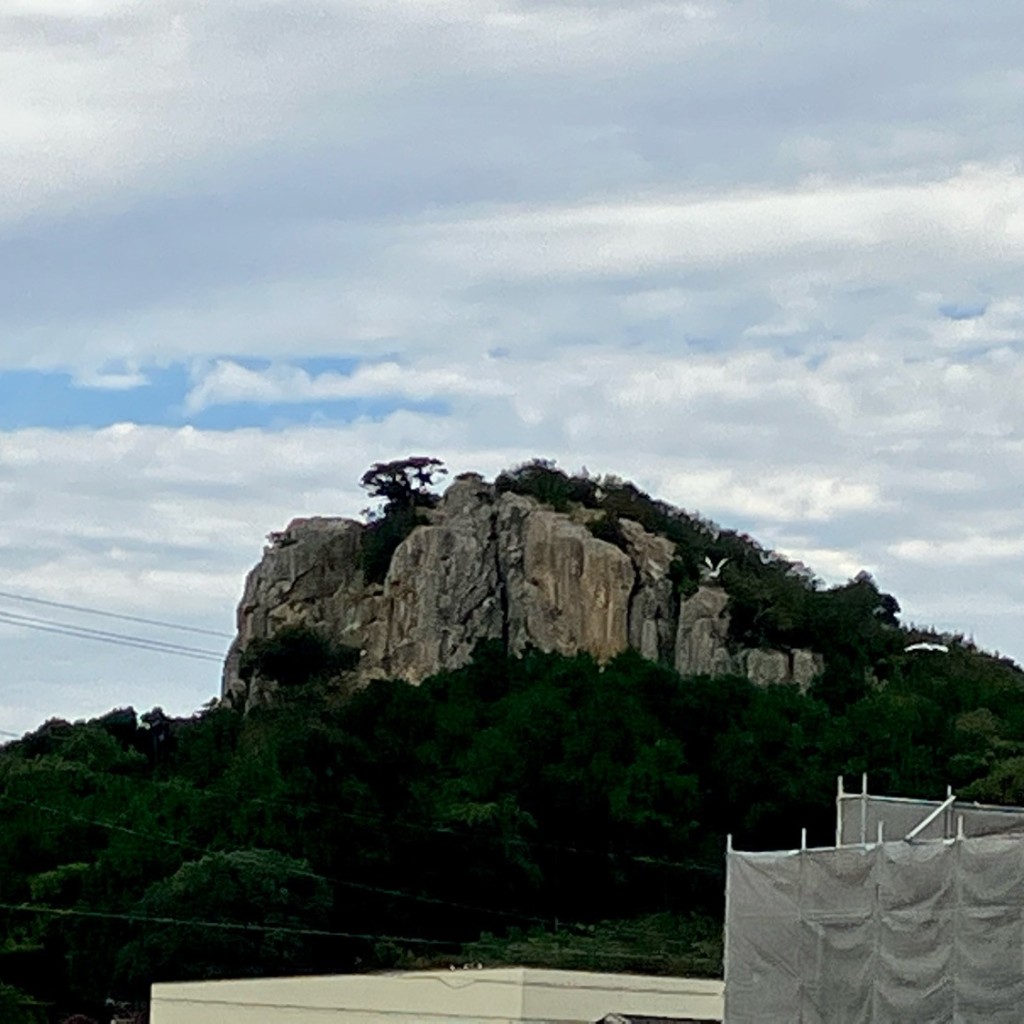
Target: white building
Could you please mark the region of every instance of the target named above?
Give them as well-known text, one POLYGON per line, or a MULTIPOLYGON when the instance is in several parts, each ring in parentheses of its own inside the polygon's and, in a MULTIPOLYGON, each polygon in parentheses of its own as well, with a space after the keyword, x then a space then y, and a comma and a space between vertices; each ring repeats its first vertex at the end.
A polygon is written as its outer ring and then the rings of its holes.
POLYGON ((563 1024, 596 1024, 607 1017, 687 1024, 722 1020, 724 992, 722 981, 520 968, 439 970, 380 974, 297 977, 159 984, 152 987, 151 1024, 329 1024, 333 1021, 349 1024, 563 1024))

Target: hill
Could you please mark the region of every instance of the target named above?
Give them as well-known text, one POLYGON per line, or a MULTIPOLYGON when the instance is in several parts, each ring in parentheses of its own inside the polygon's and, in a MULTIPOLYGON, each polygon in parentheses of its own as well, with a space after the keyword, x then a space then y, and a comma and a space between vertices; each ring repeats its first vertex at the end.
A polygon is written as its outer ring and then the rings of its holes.
MULTIPOLYGON (((101 1010, 106 999, 142 999, 153 979, 371 969, 412 964, 516 962, 700 974, 719 971, 725 834, 745 848, 792 847, 806 824, 812 843, 829 841, 836 774, 870 771, 873 791, 935 797, 951 782, 965 796, 999 802, 1024 800, 1024 692, 1020 670, 955 638, 943 638, 944 651, 907 649, 930 635, 899 625, 896 603, 864 575, 832 589, 751 540, 655 502, 625 483, 567 477, 547 464, 531 464, 498 478, 492 492, 528 498, 629 557, 617 538, 626 520, 675 545, 667 574, 680 608, 704 589, 726 594, 726 651, 809 649, 823 656, 823 670, 805 685, 756 685, 736 660, 718 674, 681 675, 665 655, 649 659, 627 642, 619 652, 511 650, 505 634, 476 642, 464 663, 409 682, 363 677, 360 656, 313 616, 252 639, 237 653, 239 670, 264 690, 244 714, 222 701, 183 721, 124 708, 89 722, 52 722, 0 751, 0 1005, 9 1021, 101 1010), (705 557, 725 563, 718 583, 700 576, 705 557)), ((402 543, 435 527, 433 498, 398 494, 399 504, 365 526, 360 570, 383 589, 402 543)))
POLYGON ((367 485, 387 491, 383 506, 367 523, 341 518, 298 519, 270 537, 261 561, 248 576, 238 611, 238 634, 224 669, 223 696, 244 707, 265 697, 275 681, 254 673, 250 653, 285 630, 309 628, 337 646, 350 648, 356 682, 398 677, 417 684, 431 674, 467 665, 478 642, 496 640, 512 656, 532 647, 569 656, 586 652, 603 662, 629 648, 684 675, 743 675, 760 684, 790 682, 806 688, 835 656, 838 672, 863 670, 899 647, 900 637, 885 629, 896 624, 897 603, 864 573, 847 587, 824 591, 807 568, 759 545, 755 540, 658 501, 619 479, 569 475, 538 459, 487 482, 475 474, 463 474, 438 499, 429 488, 436 460, 410 459, 373 467, 367 485), (856 618, 855 635, 837 638, 835 623, 856 618))

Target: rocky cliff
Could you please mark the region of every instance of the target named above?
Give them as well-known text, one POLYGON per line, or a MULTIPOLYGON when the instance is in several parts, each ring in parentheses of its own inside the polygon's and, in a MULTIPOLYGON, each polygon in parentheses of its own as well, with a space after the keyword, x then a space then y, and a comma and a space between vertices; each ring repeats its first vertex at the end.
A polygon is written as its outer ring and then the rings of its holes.
POLYGON ((450 486, 425 525, 417 526, 395 551, 383 584, 366 582, 361 565, 367 526, 344 518, 297 519, 274 538, 247 579, 237 615, 237 635, 224 666, 223 695, 233 703, 247 706, 263 696, 239 676, 239 656, 250 641, 271 636, 283 626, 302 624, 324 629, 334 640, 361 651, 357 675, 363 681, 387 676, 416 683, 437 671, 465 665, 479 640, 501 640, 510 653, 519 654, 529 646, 568 655, 585 650, 603 662, 630 647, 687 675, 745 673, 756 683, 808 683, 823 669, 820 656, 807 651, 733 650, 728 641, 728 594, 711 580, 681 602, 669 574, 675 551, 672 542, 627 519, 620 520, 622 547, 596 538, 581 520, 545 507, 531 497, 497 491, 476 475, 465 475, 450 486))

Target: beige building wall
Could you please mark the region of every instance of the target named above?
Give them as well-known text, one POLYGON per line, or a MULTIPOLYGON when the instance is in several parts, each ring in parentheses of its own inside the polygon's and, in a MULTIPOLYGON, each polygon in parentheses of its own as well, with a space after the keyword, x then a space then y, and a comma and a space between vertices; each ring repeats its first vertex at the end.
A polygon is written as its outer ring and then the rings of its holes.
POLYGON ((591 1024, 609 1013, 716 1021, 723 1020, 723 983, 718 981, 513 968, 505 969, 407 972, 391 974, 300 977, 153 985, 151 1024, 368 1024, 591 1024))

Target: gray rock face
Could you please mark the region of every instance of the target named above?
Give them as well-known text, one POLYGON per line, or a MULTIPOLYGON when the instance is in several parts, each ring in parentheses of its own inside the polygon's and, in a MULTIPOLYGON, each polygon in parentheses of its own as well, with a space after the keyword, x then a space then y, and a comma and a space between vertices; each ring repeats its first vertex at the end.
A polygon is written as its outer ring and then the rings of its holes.
POLYGON ((246 685, 238 676, 238 662, 241 652, 251 640, 270 636, 285 626, 299 623, 324 627, 342 643, 358 645, 361 631, 359 604, 364 592, 360 561, 364 526, 350 519, 317 517, 294 520, 265 547, 262 560, 247 576, 236 616, 237 633, 226 658, 222 687, 223 695, 235 698, 246 697, 246 685))
POLYGON ((675 553, 675 545, 666 538, 648 533, 635 521, 624 519, 619 522, 633 566, 635 581, 629 609, 629 645, 650 660, 672 665, 674 659, 678 610, 678 599, 669 572, 675 553))
POLYGON ((804 649, 796 649, 789 651, 769 649, 751 649, 743 652, 742 663, 746 675, 755 684, 763 686, 780 684, 797 685, 804 692, 824 670, 824 659, 820 654, 804 649))
POLYGON ((628 642, 629 600, 635 578, 630 558, 613 545, 594 538, 585 527, 573 522, 566 516, 539 507, 530 499, 508 493, 500 498, 496 519, 499 563, 506 593, 508 650, 518 655, 530 644, 544 650, 569 655, 586 650, 603 662, 626 649, 628 642))
POLYGON ((788 653, 780 650, 768 649, 750 649, 743 653, 742 660, 746 675, 755 685, 765 686, 784 683, 790 679, 790 657, 788 653))
POLYGON ((698 675, 719 676, 737 672, 739 668, 728 646, 729 614, 727 610, 728 594, 721 586, 705 584, 683 602, 680 610, 675 649, 675 669, 682 675, 698 675))
POLYGON ((249 689, 238 675, 239 654, 251 640, 270 636, 283 626, 299 623, 321 628, 335 640, 362 651, 356 680, 390 677, 416 683, 435 672, 465 665, 479 640, 497 639, 514 655, 530 646, 571 656, 584 650, 604 662, 630 647, 685 674, 720 675, 744 671, 758 683, 792 682, 805 687, 823 668, 820 656, 809 652, 752 651, 733 653, 728 645, 728 593, 718 585, 705 585, 680 605, 669 573, 675 545, 629 520, 620 521, 625 550, 594 537, 580 518, 554 512, 528 497, 497 492, 480 478, 471 474, 454 481, 425 525, 418 526, 396 549, 383 585, 366 582, 360 565, 366 526, 341 517, 297 519, 273 539, 248 577, 238 611, 237 636, 226 659, 222 692, 232 702, 245 707, 272 695, 263 683, 249 689))
POLYGON ((373 602, 368 620, 364 623, 366 652, 360 671, 369 677, 388 676, 417 682, 442 669, 458 668, 467 662, 478 640, 502 638, 503 618, 492 492, 475 481, 458 481, 448 490, 432 525, 417 527, 395 552, 380 597, 373 602))
POLYGON ((804 649, 796 649, 791 652, 791 668, 789 681, 798 686, 802 691, 806 691, 813 681, 825 672, 825 661, 823 656, 819 653, 804 649))

